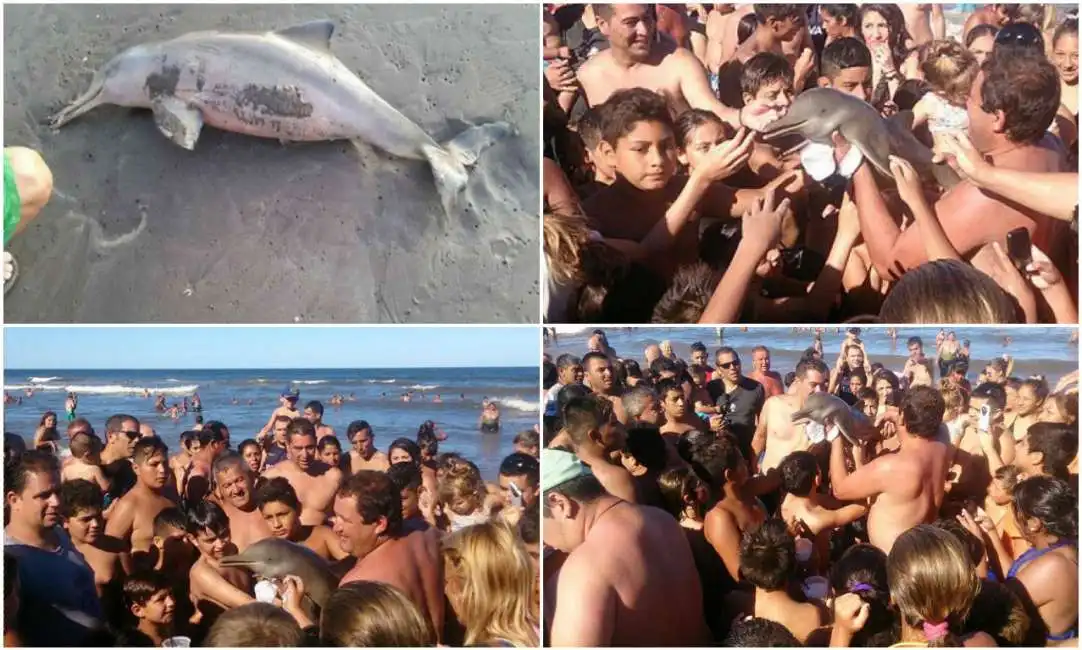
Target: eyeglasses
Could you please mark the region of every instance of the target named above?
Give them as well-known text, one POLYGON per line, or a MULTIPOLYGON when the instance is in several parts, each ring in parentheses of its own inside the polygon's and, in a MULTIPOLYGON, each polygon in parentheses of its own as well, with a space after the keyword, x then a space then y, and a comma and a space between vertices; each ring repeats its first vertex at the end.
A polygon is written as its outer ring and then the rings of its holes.
POLYGON ((735 367, 740 368, 741 364, 739 360, 729 361, 731 362, 722 363, 718 362, 718 367, 724 369, 730 369, 735 367))
POLYGON ((120 432, 127 436, 129 440, 133 440, 137 439, 141 437, 141 433, 138 431, 123 431, 120 432))

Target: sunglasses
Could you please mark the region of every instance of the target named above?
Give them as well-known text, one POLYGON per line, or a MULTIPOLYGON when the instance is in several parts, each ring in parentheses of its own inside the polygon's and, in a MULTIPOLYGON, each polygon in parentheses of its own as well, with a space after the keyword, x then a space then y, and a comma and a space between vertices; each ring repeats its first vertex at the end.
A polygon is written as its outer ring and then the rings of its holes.
POLYGON ((129 440, 135 440, 141 437, 141 433, 138 431, 122 431, 122 433, 127 436, 129 440))
POLYGON ((730 362, 724 363, 718 363, 718 367, 724 369, 730 369, 734 367, 740 368, 741 364, 739 360, 735 360, 730 362))
POLYGON ((1034 47, 1040 46, 1043 50, 1043 38, 1040 32, 1033 26, 1028 23, 1012 23, 999 31, 994 40, 995 45, 1019 46, 1034 47))

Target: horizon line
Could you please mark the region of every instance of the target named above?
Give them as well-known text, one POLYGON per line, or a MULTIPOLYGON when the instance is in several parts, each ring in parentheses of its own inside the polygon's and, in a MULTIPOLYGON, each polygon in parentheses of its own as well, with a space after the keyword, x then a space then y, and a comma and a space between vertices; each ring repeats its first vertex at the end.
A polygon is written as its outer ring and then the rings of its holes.
POLYGON ((298 370, 309 371, 332 370, 352 370, 365 371, 431 369, 461 370, 484 369, 537 369, 537 366, 529 365, 462 366, 456 365, 442 365, 414 366, 378 367, 358 367, 354 366, 324 367, 295 367, 283 366, 215 367, 187 368, 181 367, 163 368, 141 367, 84 368, 76 367, 49 367, 45 366, 33 368, 4 368, 4 373, 38 370, 58 371, 63 370, 90 371, 156 370, 163 371, 237 370, 298 370))

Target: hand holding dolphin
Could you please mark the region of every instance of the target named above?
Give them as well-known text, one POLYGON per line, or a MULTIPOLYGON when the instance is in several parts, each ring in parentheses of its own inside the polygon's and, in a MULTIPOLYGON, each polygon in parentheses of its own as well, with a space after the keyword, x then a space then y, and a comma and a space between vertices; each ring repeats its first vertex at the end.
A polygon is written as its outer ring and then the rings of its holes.
POLYGON ((837 426, 840 433, 852 444, 856 444, 875 432, 874 428, 863 414, 855 412, 842 399, 827 393, 814 393, 807 398, 803 407, 792 414, 791 419, 794 423, 812 421, 828 429, 832 426, 837 426))

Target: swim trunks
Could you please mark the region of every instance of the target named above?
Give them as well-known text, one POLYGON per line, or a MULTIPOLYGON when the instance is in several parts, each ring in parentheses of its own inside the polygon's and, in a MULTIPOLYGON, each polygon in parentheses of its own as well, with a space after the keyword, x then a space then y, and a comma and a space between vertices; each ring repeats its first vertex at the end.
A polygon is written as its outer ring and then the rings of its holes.
POLYGON ((13 235, 20 220, 21 210, 21 202, 15 180, 15 175, 9 159, 9 155, 5 151, 3 161, 4 185, 4 221, 3 226, 4 244, 5 248, 13 235))

